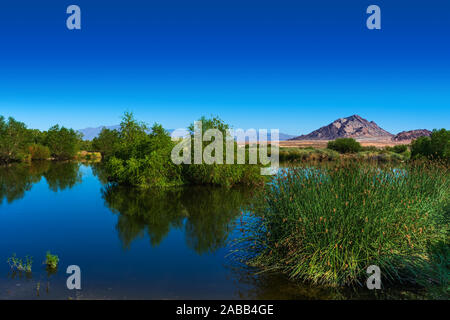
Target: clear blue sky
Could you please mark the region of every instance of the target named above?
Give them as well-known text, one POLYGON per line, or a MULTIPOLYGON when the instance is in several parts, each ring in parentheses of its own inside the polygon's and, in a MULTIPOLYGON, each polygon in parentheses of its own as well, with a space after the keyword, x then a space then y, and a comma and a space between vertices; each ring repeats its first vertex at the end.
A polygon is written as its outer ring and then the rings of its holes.
POLYGON ((133 111, 138 118, 151 124, 156 121, 168 128, 184 127, 202 115, 216 114, 237 128, 278 128, 283 132, 295 134, 307 133, 340 117, 358 114, 394 133, 409 129, 450 127, 450 2, 446 0, 415 1, 411 0, 317 0, 313 1, 285 0, 152 0, 146 1, 27 0, 23 1, 0 1, 0 114, 14 117, 34 128, 45 129, 56 123, 78 129, 118 123, 124 110, 133 111), (69 31, 66 27, 66 7, 71 4, 80 5, 82 12, 82 31, 69 31), (366 28, 366 8, 371 4, 380 5, 382 13, 382 30, 371 31, 366 28))

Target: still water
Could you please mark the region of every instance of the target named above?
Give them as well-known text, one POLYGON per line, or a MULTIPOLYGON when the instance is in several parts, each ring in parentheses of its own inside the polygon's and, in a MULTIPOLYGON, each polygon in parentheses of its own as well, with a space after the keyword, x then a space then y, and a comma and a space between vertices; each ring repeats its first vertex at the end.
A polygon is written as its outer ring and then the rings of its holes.
POLYGON ((96 164, 89 165, 71 162, 62 163, 40 162, 31 166, 17 165, 0 167, 0 299, 283 299, 327 299, 363 297, 369 292, 358 293, 338 292, 293 283, 281 276, 269 275, 259 275, 229 259, 230 243, 238 233, 238 223, 241 212, 245 212, 254 199, 255 190, 199 187, 146 191, 108 185, 96 164), (18 257, 33 256, 32 274, 12 273, 6 261, 15 252, 18 257), (70 265, 78 265, 81 269, 81 290, 68 290, 66 286, 66 268, 70 265), (43 263, 47 250, 58 255, 61 261, 57 272, 48 272, 43 263))

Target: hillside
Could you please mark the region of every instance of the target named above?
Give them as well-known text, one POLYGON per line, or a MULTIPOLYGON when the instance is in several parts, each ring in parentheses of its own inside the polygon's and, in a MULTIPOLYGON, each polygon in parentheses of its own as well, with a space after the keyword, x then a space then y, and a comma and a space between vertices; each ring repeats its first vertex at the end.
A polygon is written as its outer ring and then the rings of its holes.
POLYGON ((357 115, 353 115, 348 117, 338 119, 326 126, 324 126, 306 135, 301 135, 290 140, 334 140, 338 138, 372 139, 391 139, 394 135, 379 127, 374 121, 369 121, 357 115))
POLYGON ((410 141, 422 136, 429 136, 431 135, 431 131, 424 129, 416 129, 418 130, 403 131, 394 136, 391 140, 399 142, 402 141, 410 141))

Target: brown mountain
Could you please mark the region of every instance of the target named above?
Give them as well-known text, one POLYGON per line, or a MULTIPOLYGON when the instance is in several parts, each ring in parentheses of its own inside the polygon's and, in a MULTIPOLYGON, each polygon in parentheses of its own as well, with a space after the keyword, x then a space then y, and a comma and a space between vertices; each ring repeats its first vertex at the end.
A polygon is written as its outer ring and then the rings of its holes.
POLYGON ((393 135, 378 126, 375 122, 367 120, 357 115, 351 115, 353 116, 338 119, 326 126, 320 128, 306 135, 301 135, 290 140, 333 140, 339 138, 371 139, 377 138, 378 139, 391 139, 393 135))
POLYGON ((417 139, 418 137, 425 136, 429 136, 431 135, 431 131, 424 129, 416 129, 418 130, 404 131, 403 131, 399 133, 392 138, 393 141, 405 141, 417 139))

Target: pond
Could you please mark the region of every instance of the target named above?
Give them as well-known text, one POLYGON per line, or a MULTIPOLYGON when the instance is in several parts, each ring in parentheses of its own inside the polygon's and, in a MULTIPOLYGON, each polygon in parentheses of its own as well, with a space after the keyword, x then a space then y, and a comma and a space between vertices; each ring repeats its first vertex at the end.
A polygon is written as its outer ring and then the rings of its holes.
MULTIPOLYGON (((98 164, 39 162, 30 165, 14 165, 0 167, 0 299, 306 299, 373 298, 374 294, 366 289, 358 292, 338 291, 292 283, 282 276, 272 275, 258 275, 248 269, 233 262, 228 256, 230 252, 230 241, 240 233, 237 222, 255 198, 255 190, 242 188, 236 189, 226 189, 209 187, 194 187, 148 191, 112 186, 106 183, 98 164), (18 257, 33 256, 32 274, 13 273, 6 261, 15 252, 18 257), (66 286, 66 268, 70 265, 78 265, 81 270, 81 290, 69 290, 66 286), (47 272, 43 261, 48 250, 60 257, 60 264, 57 272, 47 272)), ((393 294, 386 290, 383 295, 393 294)))

